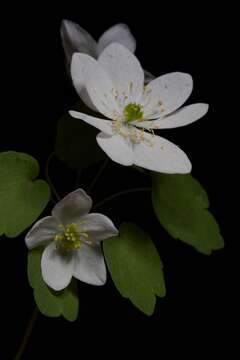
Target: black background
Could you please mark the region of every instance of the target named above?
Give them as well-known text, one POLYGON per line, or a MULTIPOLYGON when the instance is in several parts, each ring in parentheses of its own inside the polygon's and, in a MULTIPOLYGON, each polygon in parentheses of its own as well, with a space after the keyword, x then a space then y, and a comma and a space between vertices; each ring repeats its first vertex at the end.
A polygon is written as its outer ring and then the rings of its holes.
MULTIPOLYGON (((135 222, 150 233, 161 255, 164 264, 167 293, 166 298, 158 300, 155 312, 152 317, 145 316, 120 296, 109 278, 107 285, 100 288, 79 284, 80 307, 78 320, 73 324, 61 319, 52 319, 39 316, 24 359, 53 358, 76 358, 99 356, 113 358, 117 355, 136 357, 145 353, 148 358, 159 357, 166 351, 196 357, 195 353, 222 350, 226 342, 230 316, 230 294, 227 257, 229 243, 227 215, 227 151, 228 145, 224 117, 227 106, 223 90, 226 72, 222 70, 228 41, 224 26, 229 17, 223 8, 213 13, 205 4, 196 3, 192 8, 173 5, 165 6, 151 2, 130 7, 130 3, 94 4, 79 3, 74 6, 66 6, 64 10, 33 6, 26 9, 15 9, 14 16, 7 13, 2 34, 2 76, 4 80, 3 113, 0 141, 0 151, 15 150, 29 153, 38 159, 43 170, 48 155, 53 151, 58 118, 78 99, 66 74, 59 32, 61 21, 64 17, 75 21, 97 38, 109 27, 118 22, 124 22, 128 24, 137 40, 137 55, 144 67, 157 76, 170 71, 181 71, 190 73, 194 80, 194 90, 188 103, 205 102, 210 104, 209 112, 204 118, 192 125, 174 130, 166 130, 164 136, 182 147, 189 156, 193 164, 193 174, 202 184, 209 194, 212 212, 220 224, 226 243, 225 249, 205 257, 179 241, 171 239, 159 225, 151 210, 150 198, 143 193, 140 207, 133 206, 140 201, 138 194, 117 200, 101 210, 117 223, 127 220, 135 222)), ((4 332, 3 341, 1 345, 2 359, 11 359, 18 346, 30 315, 34 307, 32 292, 27 282, 26 265, 27 250, 22 236, 16 239, 1 238, 2 317, 1 326, 4 332)), ((146 182, 141 175, 112 163, 99 181, 92 194, 94 200, 98 201, 117 190, 146 182)), ((51 167, 56 186, 62 196, 75 188, 75 174, 55 159, 51 167)), ((96 169, 91 169, 92 173, 81 176, 84 188, 96 169)))

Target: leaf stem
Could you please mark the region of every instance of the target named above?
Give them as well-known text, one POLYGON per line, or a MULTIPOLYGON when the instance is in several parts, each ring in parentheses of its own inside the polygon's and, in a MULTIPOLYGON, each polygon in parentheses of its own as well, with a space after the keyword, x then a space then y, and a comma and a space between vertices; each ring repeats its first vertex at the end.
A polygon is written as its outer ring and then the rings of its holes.
POLYGON ((58 201, 62 200, 61 199, 54 186, 50 178, 49 173, 49 168, 50 162, 52 159, 54 155, 54 152, 52 152, 49 156, 46 163, 45 170, 45 176, 48 183, 50 187, 53 194, 58 201))
POLYGON ((140 188, 136 188, 124 190, 116 193, 108 197, 97 203, 96 204, 93 208, 94 210, 99 207, 100 207, 106 203, 114 199, 123 195, 130 194, 128 193, 140 192, 144 192, 151 191, 151 187, 144 187, 140 188))
POLYGON ((37 307, 36 306, 30 318, 26 329, 23 337, 19 348, 14 359, 15 360, 19 360, 21 359, 24 352, 31 336, 33 329, 37 319, 38 311, 37 307))
POLYGON ((97 181, 105 169, 108 163, 109 159, 107 158, 103 163, 93 180, 88 188, 87 192, 90 193, 94 187, 97 181))

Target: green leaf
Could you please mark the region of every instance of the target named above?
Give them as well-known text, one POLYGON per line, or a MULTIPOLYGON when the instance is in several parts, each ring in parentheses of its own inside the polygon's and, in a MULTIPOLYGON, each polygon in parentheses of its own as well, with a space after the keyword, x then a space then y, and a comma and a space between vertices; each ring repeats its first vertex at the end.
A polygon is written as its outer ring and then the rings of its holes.
POLYGON ((8 237, 12 238, 17 236, 32 224, 39 216, 47 204, 50 198, 50 190, 48 184, 42 180, 35 180, 39 173, 39 167, 38 163, 34 158, 27 154, 11 151, 0 153, 0 235, 4 234, 8 237))
POLYGON ((58 297, 54 295, 54 293, 43 283, 42 283, 35 289, 34 290, 34 296, 36 304, 41 313, 49 317, 59 317, 61 314, 61 309, 58 297))
POLYGON ((79 304, 78 298, 77 281, 74 279, 72 279, 71 284, 63 291, 58 296, 61 306, 61 312, 64 317, 65 318, 70 321, 75 321, 77 317, 79 304))
POLYGON ((150 315, 154 312, 156 301, 156 296, 165 297, 165 286, 163 272, 163 266, 158 253, 150 237, 142 230, 134 224, 130 223, 125 223, 120 226, 120 235, 107 240, 103 242, 104 253, 108 267, 115 285, 123 297, 127 298, 139 309, 145 314, 150 315))
MULTIPOLYGON (((96 135, 100 132, 96 128, 79 119, 73 118, 68 114, 66 114, 60 118, 58 125, 57 136, 55 147, 55 152, 59 159, 74 169, 85 168, 93 164, 106 158, 105 154, 98 145, 96 141, 96 135)), ((99 115, 92 112, 81 102, 79 102, 71 109, 99 117, 99 115)))
POLYGON ((28 252, 28 278, 30 286, 34 289, 38 288, 42 283, 43 282, 41 272, 41 268, 40 266, 42 253, 43 249, 41 248, 34 248, 28 252))
POLYGON ((28 255, 28 276, 29 282, 32 288, 33 288, 35 301, 39 309, 45 316, 54 317, 64 316, 67 320, 72 321, 76 320, 78 313, 78 302, 77 287, 76 280, 72 278, 72 281, 68 288, 58 292, 54 291, 48 287, 42 279, 40 262, 41 264, 42 248, 37 248, 30 251, 28 255))
POLYGON ((198 181, 189 174, 185 175, 173 175, 153 173, 152 178, 153 182, 152 195, 152 200, 155 213, 159 221, 172 237, 179 239, 192 246, 200 252, 208 255, 214 250, 220 249, 225 245, 217 223, 212 214, 207 210, 209 206, 209 201, 206 193, 198 181))

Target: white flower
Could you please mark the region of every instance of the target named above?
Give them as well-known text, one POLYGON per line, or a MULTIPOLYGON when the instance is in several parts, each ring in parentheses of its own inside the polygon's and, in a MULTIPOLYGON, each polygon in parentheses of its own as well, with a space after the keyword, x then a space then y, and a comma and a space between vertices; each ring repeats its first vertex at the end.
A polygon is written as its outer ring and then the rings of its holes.
POLYGON ((108 119, 94 117, 75 111, 69 111, 72 116, 80 119, 101 130, 97 137, 98 144, 112 160, 125 166, 135 165, 158 172, 169 173, 191 173, 191 164, 185 153, 177 146, 165 139, 153 133, 153 129, 163 129, 183 126, 191 123, 202 117, 208 111, 208 105, 200 103, 187 106, 179 109, 191 94, 193 86, 192 78, 189 74, 176 72, 160 76, 144 86, 144 72, 137 58, 126 48, 119 44, 115 43, 108 46, 101 54, 97 60, 85 54, 75 53, 72 60, 71 68, 72 80, 81 97, 82 92, 87 92, 91 101, 98 111, 108 119), (81 80, 84 76, 86 88, 82 88, 81 80))
POLYGON ((63 20, 61 26, 60 32, 63 46, 67 61, 70 64, 72 56, 75 52, 85 53, 90 55, 96 59, 104 49, 111 43, 116 42, 121 44, 128 48, 131 52, 135 52, 136 46, 136 42, 127 25, 120 23, 113 26, 103 33, 103 35, 99 39, 97 43, 90 34, 78 24, 69 20, 63 20))
POLYGON ((42 255, 41 264, 42 275, 44 280, 48 286, 57 291, 61 290, 68 286, 72 277, 87 283, 94 285, 103 285, 106 281, 106 269, 103 256, 101 250, 101 241, 118 234, 118 230, 114 226, 111 220, 107 217, 98 213, 94 213, 88 214, 92 205, 92 200, 81 188, 67 195, 53 208, 52 215, 39 220, 28 233, 25 240, 28 248, 31 249, 41 245, 46 245, 42 255))

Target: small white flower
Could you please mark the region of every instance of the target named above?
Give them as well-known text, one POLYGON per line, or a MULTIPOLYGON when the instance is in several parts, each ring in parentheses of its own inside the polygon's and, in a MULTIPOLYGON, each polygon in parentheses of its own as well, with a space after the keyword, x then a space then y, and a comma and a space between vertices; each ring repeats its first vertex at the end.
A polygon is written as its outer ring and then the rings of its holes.
POLYGON ((31 249, 41 245, 46 245, 42 255, 41 264, 42 275, 44 280, 48 286, 57 291, 61 290, 68 286, 72 277, 87 283, 94 285, 103 285, 106 281, 106 269, 104 260, 101 249, 101 241, 118 234, 118 230, 114 226, 111 220, 107 217, 98 213, 94 213, 88 214, 92 205, 92 200, 81 188, 67 195, 53 208, 52 215, 39 220, 28 233, 25 239, 27 247, 31 249))
POLYGON ((151 170, 164 173, 191 173, 191 164, 185 153, 177 146, 165 139, 153 133, 153 129, 162 129, 180 127, 191 123, 202 117, 208 111, 208 105, 201 103, 189 105, 179 109, 191 94, 193 86, 192 78, 189 74, 176 72, 160 76, 144 86, 144 72, 137 58, 126 48, 120 44, 114 43, 105 48, 97 60, 85 54, 75 53, 72 60, 71 71, 73 82, 80 96, 87 93, 92 103, 98 111, 108 119, 94 117, 75 111, 69 111, 72 116, 80 119, 101 130, 97 137, 98 144, 113 161, 128 166, 133 164, 151 170), (82 81, 83 77, 86 86, 82 89, 82 81))
POLYGON ((72 55, 76 52, 85 53, 90 55, 95 58, 97 58, 105 48, 111 43, 116 42, 121 44, 128 48, 131 52, 135 52, 136 46, 136 42, 128 26, 125 24, 120 23, 113 26, 103 33, 97 43, 93 38, 88 32, 75 22, 68 20, 63 20, 61 26, 60 32, 63 46, 67 61, 70 66, 72 55))

